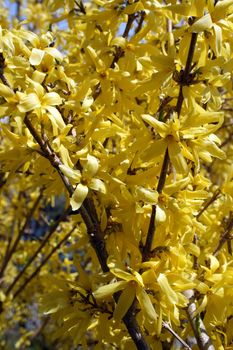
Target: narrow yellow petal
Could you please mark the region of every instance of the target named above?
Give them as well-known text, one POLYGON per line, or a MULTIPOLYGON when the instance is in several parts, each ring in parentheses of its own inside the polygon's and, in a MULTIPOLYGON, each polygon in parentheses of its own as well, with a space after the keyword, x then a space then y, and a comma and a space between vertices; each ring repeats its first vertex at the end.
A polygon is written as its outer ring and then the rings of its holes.
POLYGON ((61 144, 60 147, 58 147, 62 162, 63 163, 67 166, 71 168, 73 168, 74 165, 70 157, 70 156, 69 152, 67 148, 61 144))
POLYGON ((90 108, 94 101, 93 97, 92 96, 88 96, 88 94, 84 99, 82 103, 82 108, 81 106, 82 111, 86 111, 90 108))
POLYGON ((126 289, 124 289, 120 296, 113 314, 113 317, 117 320, 121 320, 124 316, 132 304, 134 300, 135 296, 135 289, 132 285, 128 285, 126 289))
POLYGON ((162 291, 167 297, 171 304, 177 304, 178 302, 178 297, 176 293, 174 292, 170 286, 166 276, 164 274, 160 273, 158 278, 157 281, 162 291))
POLYGON ((106 193, 106 187, 104 183, 104 182, 99 179, 93 178, 89 183, 89 188, 91 188, 93 190, 98 191, 104 194, 106 193))
POLYGON ((149 322, 153 322, 156 321, 157 317, 157 314, 151 301, 150 298, 144 289, 138 286, 136 289, 136 296, 138 300, 141 307, 142 311, 149 322))
POLYGON ((155 204, 157 203, 158 199, 158 193, 157 191, 148 189, 141 186, 138 186, 135 191, 135 193, 139 201, 140 200, 144 202, 144 203, 155 204))
POLYGON ((175 168, 177 172, 177 173, 186 174, 187 174, 188 170, 187 162, 182 154, 181 149, 176 141, 170 138, 169 137, 168 144, 168 150, 170 159, 175 168))
POLYGON ((23 113, 34 110, 35 109, 41 107, 41 103, 37 95, 38 94, 32 93, 31 94, 25 95, 21 100, 17 107, 18 107, 19 111, 23 113))
POLYGON ((123 289, 127 286, 128 283, 124 281, 120 281, 113 283, 99 287, 93 294, 96 299, 104 299, 107 297, 111 296, 118 291, 122 290, 123 289))
POLYGON ((46 106, 46 110, 49 112, 48 116, 52 123, 55 123, 57 127, 61 129, 65 128, 66 125, 60 113, 55 107, 51 106, 46 106))
POLYGON ((161 223, 166 221, 166 213, 164 209, 159 205, 157 205, 156 208, 156 216, 155 218, 157 223, 161 223))
POLYGON ((164 190, 164 194, 165 193, 170 196, 174 194, 174 193, 179 191, 180 190, 184 189, 190 182, 190 177, 186 177, 173 183, 166 186, 164 190))
POLYGON ((194 33, 198 33, 209 29, 213 26, 212 20, 210 14, 208 13, 199 19, 190 27, 190 31, 194 33))
POLYGON ((74 211, 79 209, 81 206, 83 202, 87 196, 88 192, 88 187, 80 183, 81 184, 78 184, 70 200, 70 202, 71 206, 74 211))
POLYGON ((60 96, 58 96, 60 95, 54 92, 49 92, 51 93, 47 93, 43 96, 42 101, 42 105, 46 107, 47 105, 51 106, 58 105, 62 104, 62 100, 60 96))
POLYGON ((14 97, 14 95, 15 95, 13 90, 7 86, 1 83, 0 84, 0 95, 5 98, 7 99, 10 98, 14 97))
POLYGON ((143 152, 141 156, 142 161, 144 162, 151 161, 158 157, 159 157, 164 154, 167 147, 167 143, 165 139, 159 139, 161 140, 156 140, 146 148, 143 152))
POLYGON ((131 274, 118 268, 110 268, 111 272, 116 276, 119 278, 120 278, 126 281, 130 281, 134 280, 134 276, 131 274))
POLYGON ((78 182, 79 180, 80 182, 81 175, 79 170, 74 170, 69 167, 68 166, 63 164, 64 165, 59 165, 59 167, 64 175, 73 180, 78 182))
POLYGON ((221 55, 222 49, 222 31, 221 27, 216 24, 214 24, 213 27, 215 34, 215 44, 216 56, 217 56, 221 55))
POLYGON ((103 62, 98 56, 98 55, 94 49, 90 46, 88 46, 87 45, 86 50, 90 56, 92 60, 96 67, 96 70, 99 71, 103 70, 105 67, 105 66, 103 62))
POLYGON ((97 158, 93 156, 88 154, 87 157, 86 162, 84 166, 84 172, 85 176, 91 177, 95 175, 97 172, 99 167, 99 163, 97 158))
POLYGON ((30 56, 29 61, 31 65, 36 66, 40 64, 44 56, 45 52, 42 50, 35 48, 33 48, 30 56))
POLYGON ((160 135, 161 137, 165 137, 167 135, 168 129, 168 125, 164 123, 159 121, 155 118, 150 115, 146 114, 143 114, 142 117, 143 120, 153 127, 154 127, 155 131, 157 131, 160 135))
POLYGON ((52 47, 48 47, 44 49, 45 52, 56 59, 57 61, 61 61, 63 60, 63 56, 62 55, 56 48, 52 47))

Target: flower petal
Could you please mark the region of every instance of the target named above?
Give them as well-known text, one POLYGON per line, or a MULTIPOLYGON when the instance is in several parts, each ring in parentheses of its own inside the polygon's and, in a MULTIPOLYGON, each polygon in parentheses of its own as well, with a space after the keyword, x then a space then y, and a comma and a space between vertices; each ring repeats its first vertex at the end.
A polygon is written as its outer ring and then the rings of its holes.
POLYGON ((38 94, 32 93, 29 94, 24 96, 21 100, 17 107, 18 107, 19 111, 24 113, 35 109, 41 107, 41 103, 37 95, 38 94))
POLYGON ((133 285, 130 285, 125 289, 124 289, 119 298, 115 309, 113 315, 114 318, 118 320, 121 320, 124 316, 132 304, 134 300, 135 296, 135 287, 134 289, 133 285))
POLYGON ((56 124, 57 127, 61 129, 63 129, 66 125, 59 111, 54 107, 50 106, 46 106, 46 110, 49 112, 48 116, 52 123, 56 124))
POLYGON ((56 59, 56 60, 61 61, 63 60, 63 57, 61 53, 55 48, 51 47, 47 47, 46 49, 45 47, 45 52, 56 59))
POLYGON ((36 66, 40 64, 44 56, 45 52, 42 50, 35 48, 33 48, 30 56, 29 61, 31 65, 36 66))
POLYGON ((178 143, 174 140, 170 138, 169 137, 168 144, 168 150, 170 159, 175 168, 177 172, 177 173, 186 174, 187 174, 188 170, 188 167, 185 159, 183 155, 182 154, 181 149, 178 143))
POLYGON ((87 161, 85 165, 84 166, 84 172, 85 176, 92 177, 97 173, 99 167, 99 163, 96 157, 93 156, 88 154, 87 157, 87 161))
POLYGON ((14 95, 15 95, 13 90, 7 86, 3 84, 0 83, 0 95, 5 98, 7 99, 8 98, 14 97, 14 95))
POLYGON ((164 209, 162 209, 160 205, 157 205, 156 208, 156 216, 155 218, 157 223, 161 223, 166 221, 166 211, 165 213, 164 209))
POLYGON ((140 287, 137 287, 136 290, 136 296, 142 309, 142 311, 145 315, 150 323, 156 321, 157 317, 157 314, 152 303, 150 298, 144 289, 140 287))
POLYGON ((89 188, 91 188, 93 190, 98 191, 104 194, 106 193, 106 187, 104 183, 104 182, 99 179, 93 178, 89 183, 89 188))
POLYGON ((146 114, 143 114, 142 117, 142 119, 155 129, 160 135, 161 137, 165 137, 167 135, 169 128, 167 124, 160 121, 159 121, 155 118, 150 115, 146 114))
POLYGON ((209 13, 205 15, 197 20, 190 28, 191 32, 196 33, 197 33, 210 29, 213 25, 211 17, 209 13))
POLYGON ((157 191, 148 189, 141 186, 138 186, 136 189, 136 195, 137 199, 144 202, 144 203, 155 204, 157 203, 158 199, 158 193, 157 191))
POLYGON ((62 100, 60 96, 58 96, 60 95, 54 92, 49 92, 51 93, 47 93, 43 96, 42 101, 42 105, 47 106, 47 105, 51 106, 58 105, 62 104, 62 100))
POLYGON ((63 164, 61 165, 59 165, 59 167, 64 175, 78 182, 79 180, 80 182, 81 175, 79 170, 74 170, 71 168, 63 164))
POLYGON ((104 299, 107 297, 111 296, 118 291, 122 290, 128 283, 124 281, 120 281, 113 283, 99 287, 93 294, 96 299, 104 299))
POLYGON ((156 140, 144 150, 141 156, 142 161, 145 162, 153 160, 156 158, 162 156, 160 155, 164 155, 167 145, 167 143, 165 139, 159 139, 161 140, 156 140))
POLYGON ((221 27, 216 24, 214 24, 213 27, 215 34, 215 44, 216 56, 217 56, 221 55, 222 49, 222 31, 221 27))
POLYGON ((177 304, 178 302, 178 297, 176 293, 172 289, 170 286, 166 276, 164 274, 160 273, 158 278, 157 281, 162 291, 167 297, 171 304, 177 304))
POLYGON ((70 202, 71 206, 74 211, 79 209, 81 206, 83 202, 87 196, 88 192, 88 187, 83 185, 84 184, 79 183, 76 188, 70 200, 70 202))

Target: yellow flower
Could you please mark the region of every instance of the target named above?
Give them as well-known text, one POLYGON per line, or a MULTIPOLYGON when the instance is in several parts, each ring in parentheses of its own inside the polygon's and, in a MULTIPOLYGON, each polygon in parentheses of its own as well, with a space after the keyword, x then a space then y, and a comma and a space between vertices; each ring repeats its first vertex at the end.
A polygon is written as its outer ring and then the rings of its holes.
POLYGON ((89 188, 95 191, 98 191, 102 193, 106 193, 106 189, 105 185, 102 180, 94 177, 98 171, 99 167, 99 163, 97 159, 93 156, 88 154, 86 158, 81 160, 81 163, 83 163, 83 168, 82 175, 79 170, 75 170, 66 165, 60 165, 61 170, 69 179, 74 181, 75 183, 79 182, 70 200, 71 205, 73 210, 78 210, 81 206, 88 194, 89 188))
POLYGON ((210 112, 203 110, 199 105, 195 114, 185 116, 179 120, 176 115, 165 123, 160 121, 153 117, 147 114, 142 115, 142 119, 154 128, 155 130, 161 137, 160 139, 154 140, 151 143, 141 155, 142 160, 146 162, 164 155, 167 148, 171 162, 174 166, 177 172, 186 175, 188 171, 188 166, 185 158, 195 162, 199 168, 199 157, 207 161, 210 161, 212 156, 222 159, 225 157, 225 153, 215 144, 221 142, 212 132, 219 128, 223 122, 223 114, 220 112, 210 112), (215 124, 217 120, 219 124, 215 124))
POLYGON ((109 270, 118 278, 122 280, 115 282, 100 287, 94 292, 94 296, 98 301, 98 299, 103 300, 107 297, 111 296, 115 293, 122 290, 122 292, 117 302, 117 305, 114 311, 114 317, 118 320, 122 319, 126 313, 136 297, 138 301, 145 319, 150 322, 154 322, 157 318, 157 314, 154 308, 150 298, 145 290, 145 288, 142 277, 138 272, 128 268, 128 272, 127 272, 115 267, 113 267, 109 270))
POLYGON ((214 52, 217 57, 222 54, 223 38, 222 29, 232 32, 232 24, 228 17, 232 12, 233 6, 233 0, 225 0, 223 1, 218 1, 215 6, 212 1, 208 1, 208 8, 209 12, 200 18, 196 20, 192 26, 191 26, 189 31, 199 33, 207 30, 207 36, 208 40, 206 40, 206 44, 210 44, 210 45, 214 52))
POLYGON ((46 92, 44 88, 37 82, 27 77, 27 80, 31 86, 27 93, 23 93, 19 92, 16 93, 19 99, 18 110, 22 113, 30 112, 33 111, 39 117, 43 116, 46 112, 55 130, 62 129, 66 126, 64 121, 59 111, 55 106, 62 104, 62 100, 58 93, 54 92, 46 92))

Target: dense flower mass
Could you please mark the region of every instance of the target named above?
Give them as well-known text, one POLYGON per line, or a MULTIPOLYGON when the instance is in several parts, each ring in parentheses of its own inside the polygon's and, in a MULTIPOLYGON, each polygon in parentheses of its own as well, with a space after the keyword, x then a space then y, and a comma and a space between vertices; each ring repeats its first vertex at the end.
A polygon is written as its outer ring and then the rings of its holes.
POLYGON ((233 80, 233 0, 146 1, 142 0, 43 0, 11 1, 14 6, 7 7, 7 2, 1 0, 0 19, 0 256, 0 348, 8 349, 8 332, 13 329, 17 333, 16 349, 25 349, 40 336, 49 349, 200 349, 233 349, 233 268, 232 264, 233 190, 233 146, 232 142, 233 80))

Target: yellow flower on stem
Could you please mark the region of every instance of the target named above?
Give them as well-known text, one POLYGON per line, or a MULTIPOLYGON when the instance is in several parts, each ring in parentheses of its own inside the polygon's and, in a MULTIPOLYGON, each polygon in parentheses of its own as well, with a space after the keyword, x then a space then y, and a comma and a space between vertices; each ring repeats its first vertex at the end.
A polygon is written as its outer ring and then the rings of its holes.
POLYGON ((106 188, 104 183, 100 179, 93 177, 97 174, 99 167, 99 163, 97 159, 93 156, 88 154, 86 158, 80 161, 83 163, 83 168, 82 175, 79 170, 75 170, 66 165, 60 165, 60 168, 64 175, 68 177, 72 182, 72 179, 75 183, 79 182, 70 200, 71 205, 73 210, 78 210, 87 196, 89 191, 89 188, 95 191, 98 191, 102 193, 106 193, 106 188))
POLYGON ((188 115, 179 119, 176 115, 165 123, 147 114, 142 115, 142 119, 151 126, 160 135, 161 139, 153 140, 146 150, 142 152, 141 157, 144 162, 160 157, 165 154, 166 149, 168 148, 169 155, 171 162, 174 166, 177 172, 186 175, 188 171, 188 165, 185 158, 195 162, 199 168, 199 157, 207 161, 211 161, 211 157, 216 157, 224 160, 225 154, 215 143, 219 143, 219 139, 213 134, 223 123, 223 114, 220 112, 209 112, 204 110, 196 104, 197 112, 192 117, 188 115), (200 153, 200 144, 203 150, 200 153))
POLYGON ((164 155, 167 148, 168 148, 169 156, 172 163, 176 169, 177 172, 187 174, 188 170, 188 166, 186 161, 183 155, 180 141, 180 137, 179 133, 180 125, 178 118, 175 118, 167 123, 162 122, 149 115, 142 115, 143 120, 149 124, 149 125, 153 126, 162 138, 153 142, 152 146, 146 149, 145 153, 143 154, 142 159, 146 161, 148 158, 148 160, 152 157, 164 155))
POLYGON ((204 14, 201 18, 197 19, 194 23, 190 28, 191 32, 199 33, 204 31, 208 33, 206 36, 208 39, 205 44, 210 46, 213 50, 216 56, 220 56, 222 54, 223 40, 223 29, 226 33, 226 31, 232 32, 232 23, 228 15, 232 15, 233 4, 233 0, 226 0, 222 1, 218 1, 215 5, 213 1, 208 1, 208 9, 209 13, 204 14))
POLYGON ((54 92, 46 92, 44 88, 38 83, 27 77, 27 81, 31 84, 31 88, 28 89, 28 93, 24 93, 18 92, 16 93, 19 98, 18 110, 22 113, 30 112, 33 111, 40 119, 46 114, 49 118, 52 124, 54 129, 54 133, 57 134, 57 129, 62 129, 66 126, 64 121, 59 111, 55 106, 62 104, 62 100, 58 93, 54 92))
POLYGON ((132 304, 135 298, 137 299, 141 308, 143 314, 147 321, 151 322, 155 322, 157 318, 157 314, 154 308, 150 298, 147 293, 145 289, 144 283, 142 277, 138 272, 128 268, 128 272, 127 272, 115 267, 111 268, 110 266, 110 271, 118 278, 122 280, 120 280, 100 287, 93 293, 95 298, 98 299, 103 300, 107 297, 113 296, 117 292, 122 291, 117 303, 116 307, 114 311, 114 317, 118 320, 122 319, 132 304))

